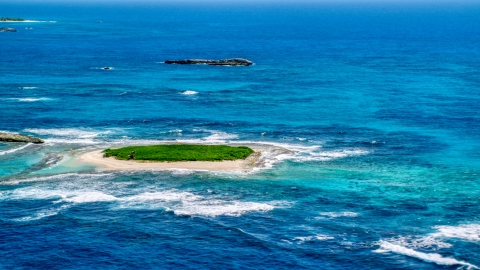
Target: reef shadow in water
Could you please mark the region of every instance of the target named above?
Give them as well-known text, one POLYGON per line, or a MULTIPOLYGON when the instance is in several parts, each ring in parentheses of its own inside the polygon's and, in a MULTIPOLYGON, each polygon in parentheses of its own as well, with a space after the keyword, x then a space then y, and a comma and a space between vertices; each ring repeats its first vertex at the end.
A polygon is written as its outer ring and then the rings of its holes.
POLYGON ((23 178, 27 176, 32 173, 54 165, 61 161, 64 157, 56 153, 52 153, 50 152, 45 154, 45 156, 42 160, 26 170, 14 175, 8 177, 11 178, 23 178))

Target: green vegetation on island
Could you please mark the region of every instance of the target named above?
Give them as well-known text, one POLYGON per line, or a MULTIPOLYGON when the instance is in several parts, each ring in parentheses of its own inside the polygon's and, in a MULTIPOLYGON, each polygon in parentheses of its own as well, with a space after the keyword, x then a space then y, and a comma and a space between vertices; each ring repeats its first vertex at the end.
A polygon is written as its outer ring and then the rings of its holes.
POLYGON ((0 20, 1 21, 25 21, 25 19, 19 18, 2 17, 1 17, 0 20))
POLYGON ((122 160, 158 161, 162 162, 165 161, 169 162, 184 161, 214 161, 233 160, 244 159, 254 152, 251 148, 244 146, 235 147, 223 145, 200 145, 178 144, 171 144, 167 145, 137 146, 132 146, 116 149, 108 149, 104 150, 104 157, 109 157, 113 156, 117 159, 122 160))

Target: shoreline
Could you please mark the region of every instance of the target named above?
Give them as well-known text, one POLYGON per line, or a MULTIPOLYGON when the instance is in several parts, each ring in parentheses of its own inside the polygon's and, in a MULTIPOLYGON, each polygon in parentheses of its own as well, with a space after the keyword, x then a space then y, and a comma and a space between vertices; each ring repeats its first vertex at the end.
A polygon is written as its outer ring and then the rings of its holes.
POLYGON ((233 161, 229 160, 223 161, 191 161, 169 162, 136 161, 126 160, 118 160, 113 157, 104 158, 103 155, 102 150, 96 150, 82 154, 77 159, 85 163, 96 165, 101 167, 100 170, 105 171, 139 170, 156 169, 164 170, 175 169, 200 170, 213 171, 242 171, 244 172, 252 170, 255 166, 260 157, 261 152, 256 151, 244 160, 237 160, 233 161))

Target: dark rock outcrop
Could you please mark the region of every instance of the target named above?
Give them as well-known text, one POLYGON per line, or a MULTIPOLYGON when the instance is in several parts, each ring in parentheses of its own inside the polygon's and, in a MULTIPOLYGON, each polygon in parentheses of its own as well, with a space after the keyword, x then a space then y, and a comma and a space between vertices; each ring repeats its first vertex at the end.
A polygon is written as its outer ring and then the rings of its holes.
POLYGON ((13 28, 2 27, 1 29, 0 27, 0 32, 17 32, 17 30, 13 28))
POLYGON ((196 59, 174 60, 167 60, 166 59, 165 64, 204 64, 208 65, 227 66, 249 66, 253 64, 253 62, 246 59, 240 58, 233 58, 232 59, 214 60, 200 59, 196 59))
POLYGON ((30 136, 26 136, 18 134, 6 133, 1 133, 0 131, 0 141, 13 142, 19 142, 34 143, 38 144, 40 143, 44 143, 44 141, 38 138, 37 138, 30 136))

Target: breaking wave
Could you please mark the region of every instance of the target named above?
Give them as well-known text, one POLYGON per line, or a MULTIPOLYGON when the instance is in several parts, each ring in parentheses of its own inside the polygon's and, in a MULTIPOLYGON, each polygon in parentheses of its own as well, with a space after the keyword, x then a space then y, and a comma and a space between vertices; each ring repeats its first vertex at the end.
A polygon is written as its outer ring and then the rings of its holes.
POLYGON ((76 143, 83 144, 94 144, 101 142, 94 139, 102 135, 111 133, 111 131, 99 131, 86 129, 66 128, 60 128, 58 129, 25 129, 24 131, 38 135, 49 136, 51 137, 44 140, 48 143, 61 143, 72 144, 76 143))
POLYGON ((343 158, 352 157, 370 154, 372 152, 362 149, 347 149, 324 151, 321 145, 306 145, 282 143, 263 141, 234 141, 238 144, 245 144, 273 146, 271 149, 262 150, 259 161, 262 165, 262 167, 268 169, 273 167, 276 163, 288 160, 288 161, 299 162, 319 162, 333 160, 343 158), (286 151, 281 151, 282 149, 286 151))
POLYGON ((381 247, 374 252, 380 253, 391 252, 411 257, 422 260, 427 262, 431 262, 440 265, 452 266, 455 265, 460 265, 468 267, 468 269, 479 269, 478 267, 472 264, 462 261, 457 260, 453 258, 444 257, 437 253, 427 253, 416 251, 415 250, 398 245, 390 243, 386 241, 380 240, 377 244, 381 247))
POLYGON ((235 216, 237 217, 250 212, 264 212, 273 210, 275 205, 264 203, 251 202, 231 201, 219 198, 208 198, 196 195, 189 192, 180 192, 176 190, 167 190, 165 191, 144 193, 129 197, 123 198, 122 200, 132 203, 133 201, 133 206, 139 203, 148 203, 148 207, 151 207, 153 203, 160 207, 170 211, 177 215, 200 216, 212 217, 223 216, 235 216))
POLYGON ((13 221, 20 222, 26 222, 38 220, 49 217, 54 216, 61 212, 63 210, 68 208, 70 206, 66 205, 62 205, 64 206, 48 209, 39 211, 32 215, 27 216, 20 218, 13 219, 13 221))
POLYGON ((32 143, 28 143, 20 147, 11 149, 10 150, 2 151, 0 152, 0 156, 13 153, 23 149, 31 145, 32 145, 32 143))
POLYGON ((26 132, 29 132, 34 133, 40 135, 52 135, 66 137, 71 137, 88 138, 95 137, 102 133, 101 132, 91 131, 78 129, 70 128, 62 128, 58 129, 25 129, 26 132))
POLYGON ((95 191, 91 192, 86 192, 66 198, 62 199, 67 202, 78 203, 82 203, 103 202, 109 202, 119 200, 115 197, 101 192, 95 191))
POLYGON ((436 231, 425 236, 421 237, 406 236, 406 237, 401 236, 379 241, 380 249, 374 251, 379 253, 386 252, 392 252, 412 257, 441 265, 461 265, 470 269, 479 269, 478 267, 469 263, 463 261, 459 261, 453 258, 446 258, 436 253, 425 253, 414 250, 417 249, 427 249, 436 250, 448 248, 453 248, 452 244, 443 241, 447 239, 459 239, 471 242, 476 242, 480 241, 480 225, 476 224, 462 224, 464 225, 452 226, 437 226, 433 227, 436 231))
POLYGON ((186 90, 186 91, 180 93, 183 95, 194 95, 198 94, 198 92, 190 90, 186 90))
POLYGON ((331 218, 346 217, 358 217, 358 213, 352 212, 323 212, 319 214, 321 215, 319 216, 331 218))
POLYGON ((393 244, 413 249, 430 249, 437 250, 447 248, 451 248, 452 245, 444 242, 437 238, 431 235, 421 237, 405 236, 394 237, 387 240, 386 241, 393 244))
POLYGON ((52 98, 40 97, 41 98, 31 97, 26 97, 24 98, 9 98, 9 100, 12 100, 20 102, 29 102, 44 101, 48 101, 53 100, 52 98))
MULTIPOLYGON (((129 195, 125 196, 106 193, 97 189, 89 190, 82 189, 80 183, 71 183, 67 190, 64 186, 69 183, 64 183, 57 189, 49 184, 53 189, 37 188, 33 187, 21 188, 11 191, 0 192, 0 200, 50 200, 54 203, 71 203, 78 204, 102 202, 116 202, 113 207, 117 207, 121 209, 164 209, 168 211, 172 211, 175 215, 190 216, 202 216, 206 217, 229 216, 237 217, 252 212, 267 212, 280 207, 284 208, 287 204, 280 202, 268 202, 268 203, 233 200, 212 195, 207 197, 194 194, 190 192, 183 191, 179 191, 175 189, 155 192, 146 192, 135 195, 129 195), (79 186, 79 190, 73 189, 73 186, 79 186)), ((51 177, 37 178, 36 181, 42 180, 44 181, 56 179, 53 176, 51 177)))
POLYGON ((71 173, 61 174, 48 176, 44 176, 34 177, 22 179, 17 179, 6 181, 0 182, 0 184, 13 185, 32 182, 44 182, 55 181, 74 180, 72 179, 83 181, 89 181, 112 176, 113 174, 102 173, 96 174, 91 174, 71 173))
POLYGON ((326 161, 343 158, 355 156, 366 155, 370 153, 366 150, 358 149, 344 149, 342 150, 325 151, 315 152, 306 152, 298 154, 290 158, 291 160, 300 162, 315 161, 326 161))
POLYGON ((454 238, 466 240, 472 242, 480 242, 480 224, 467 224, 466 225, 452 226, 435 226, 434 229, 438 229, 436 233, 430 234, 434 237, 449 238, 454 238))
POLYGON ((306 242, 319 241, 325 241, 334 239, 334 237, 326 235, 320 234, 318 234, 318 235, 302 237, 296 237, 291 240, 294 241, 298 243, 298 244, 302 244, 306 242))
POLYGON ((250 212, 265 212, 273 210, 275 208, 271 205, 262 203, 248 202, 240 202, 236 201, 232 202, 219 200, 214 200, 210 201, 199 202, 198 204, 184 204, 180 207, 173 209, 173 212, 178 215, 196 215, 213 217, 220 216, 233 216, 237 217, 250 212))
POLYGON ((195 129, 192 131, 203 132, 208 132, 211 134, 210 135, 203 138, 198 139, 178 140, 177 139, 178 142, 189 143, 227 143, 231 140, 240 138, 237 136, 239 135, 213 130, 203 130, 195 129))

